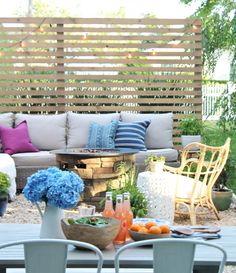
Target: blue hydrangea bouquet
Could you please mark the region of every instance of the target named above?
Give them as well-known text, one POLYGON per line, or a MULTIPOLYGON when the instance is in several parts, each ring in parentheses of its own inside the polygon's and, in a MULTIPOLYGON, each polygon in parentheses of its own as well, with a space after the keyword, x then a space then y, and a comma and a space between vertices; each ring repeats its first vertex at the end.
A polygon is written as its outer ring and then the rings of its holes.
POLYGON ((39 202, 45 201, 47 205, 48 204, 62 209, 67 209, 75 207, 77 204, 81 193, 84 189, 84 183, 82 179, 76 173, 68 171, 63 171, 56 167, 51 167, 45 170, 40 170, 35 173, 27 178, 27 183, 23 190, 23 193, 26 199, 36 204, 39 202))

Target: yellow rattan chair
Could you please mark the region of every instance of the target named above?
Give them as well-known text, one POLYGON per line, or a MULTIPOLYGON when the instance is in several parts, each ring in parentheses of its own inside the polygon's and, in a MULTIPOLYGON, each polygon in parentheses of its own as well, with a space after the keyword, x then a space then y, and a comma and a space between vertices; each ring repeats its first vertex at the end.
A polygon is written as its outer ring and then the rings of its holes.
POLYGON ((192 143, 187 145, 182 152, 181 157, 181 163, 180 167, 176 168, 164 166, 164 170, 173 173, 176 183, 175 204, 177 213, 182 213, 179 209, 181 204, 187 207, 192 225, 196 225, 196 212, 199 207, 207 207, 209 210, 214 212, 218 220, 220 219, 218 212, 213 203, 212 198, 212 189, 224 166, 228 157, 230 145, 230 138, 228 138, 223 146, 215 147, 199 143, 192 143))

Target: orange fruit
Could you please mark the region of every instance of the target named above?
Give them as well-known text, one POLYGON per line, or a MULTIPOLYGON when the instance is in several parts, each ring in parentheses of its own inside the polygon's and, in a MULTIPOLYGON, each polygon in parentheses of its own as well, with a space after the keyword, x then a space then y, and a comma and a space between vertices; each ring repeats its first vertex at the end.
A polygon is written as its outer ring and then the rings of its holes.
POLYGON ((162 225, 160 226, 161 232, 162 233, 166 233, 166 234, 170 233, 170 227, 167 225, 162 225))
POLYGON ((141 233, 148 233, 148 229, 144 227, 141 227, 138 232, 141 233))
POLYGON ((130 230, 137 232, 140 230, 140 226, 137 224, 133 224, 130 226, 130 230))
POLYGON ((145 224, 140 222, 141 223, 136 223, 141 227, 145 227, 145 224))
POLYGON ((160 227, 158 226, 151 226, 148 232, 152 234, 161 234, 162 232, 160 227))
POLYGON ((152 221, 150 221, 146 223, 145 226, 147 229, 150 229, 150 227, 155 226, 157 226, 157 223, 152 221))

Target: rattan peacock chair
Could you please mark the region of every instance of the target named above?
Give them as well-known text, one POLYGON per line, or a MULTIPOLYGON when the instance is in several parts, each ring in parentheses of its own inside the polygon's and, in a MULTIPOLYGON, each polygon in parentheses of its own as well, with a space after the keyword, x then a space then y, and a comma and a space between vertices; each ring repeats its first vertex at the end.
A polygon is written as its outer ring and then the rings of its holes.
POLYGON ((192 143, 187 145, 183 150, 181 156, 181 163, 180 167, 176 168, 164 166, 164 170, 173 173, 176 184, 175 200, 176 212, 180 212, 179 208, 181 204, 187 207, 192 225, 196 225, 196 212, 199 207, 207 207, 211 211, 213 211, 218 220, 220 219, 219 214, 212 200, 212 189, 220 174, 223 169, 228 157, 231 139, 229 137, 223 146, 217 147, 207 145, 199 143, 192 143))

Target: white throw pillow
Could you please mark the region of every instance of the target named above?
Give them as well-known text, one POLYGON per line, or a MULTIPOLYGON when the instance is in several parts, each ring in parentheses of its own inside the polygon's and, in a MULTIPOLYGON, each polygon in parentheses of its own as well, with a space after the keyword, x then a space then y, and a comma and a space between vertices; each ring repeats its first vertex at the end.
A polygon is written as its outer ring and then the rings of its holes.
MULTIPOLYGON (((178 198, 190 198, 192 193, 194 183, 194 179, 186 176, 173 174, 176 180, 177 185, 176 183, 177 188, 175 196, 178 198)), ((205 195, 206 190, 207 186, 202 184, 202 182, 200 181, 198 181, 195 193, 195 197, 198 198, 201 190, 201 187, 203 187, 202 194, 201 192, 201 197, 204 197, 205 195)))

